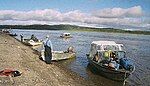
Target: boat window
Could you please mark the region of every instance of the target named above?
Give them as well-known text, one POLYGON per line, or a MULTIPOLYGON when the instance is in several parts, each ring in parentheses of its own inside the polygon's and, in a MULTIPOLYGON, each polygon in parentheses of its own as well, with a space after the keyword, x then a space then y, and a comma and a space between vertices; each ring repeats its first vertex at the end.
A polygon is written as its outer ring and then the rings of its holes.
POLYGON ((121 50, 125 51, 125 47, 123 45, 119 46, 121 47, 121 50))
POLYGON ((119 46, 113 45, 104 45, 103 48, 104 46, 104 50, 109 50, 118 51, 119 50, 119 46))
POLYGON ((118 51, 117 54, 118 54, 118 58, 124 58, 125 56, 125 52, 123 51, 118 51))
POLYGON ((97 47, 97 50, 101 50, 101 46, 99 44, 97 47))
POLYGON ((95 44, 91 44, 90 56, 94 56, 92 55, 96 54, 96 45, 95 44))

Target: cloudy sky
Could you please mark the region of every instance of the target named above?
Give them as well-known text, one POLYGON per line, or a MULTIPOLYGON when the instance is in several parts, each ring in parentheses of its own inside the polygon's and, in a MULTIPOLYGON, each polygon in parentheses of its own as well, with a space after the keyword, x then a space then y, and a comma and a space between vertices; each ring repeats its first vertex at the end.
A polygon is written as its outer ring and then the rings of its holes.
POLYGON ((0 0, 0 25, 20 25, 41 24, 50 24, 48 25, 57 24, 69 24, 85 26, 100 27, 111 27, 118 28, 131 29, 150 30, 150 0, 0 0))

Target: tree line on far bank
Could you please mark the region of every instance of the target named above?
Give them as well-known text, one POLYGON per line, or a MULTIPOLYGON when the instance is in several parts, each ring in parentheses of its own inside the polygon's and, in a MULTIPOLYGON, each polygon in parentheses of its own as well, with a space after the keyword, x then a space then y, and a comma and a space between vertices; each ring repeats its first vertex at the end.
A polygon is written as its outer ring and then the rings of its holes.
POLYGON ((0 29, 11 29, 9 28, 14 29, 25 29, 40 30, 68 30, 83 31, 90 31, 103 32, 107 32, 120 33, 124 33, 139 34, 150 35, 150 31, 140 31, 136 30, 136 31, 125 30, 112 28, 95 28, 87 27, 83 27, 72 25, 0 25, 0 29))

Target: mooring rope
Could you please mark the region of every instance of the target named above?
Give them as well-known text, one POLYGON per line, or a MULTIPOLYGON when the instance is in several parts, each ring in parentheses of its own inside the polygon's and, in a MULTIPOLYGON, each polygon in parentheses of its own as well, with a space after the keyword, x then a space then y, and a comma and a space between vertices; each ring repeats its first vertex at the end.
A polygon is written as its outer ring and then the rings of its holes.
POLYGON ((123 86, 125 86, 126 82, 126 70, 125 72, 124 79, 123 86))

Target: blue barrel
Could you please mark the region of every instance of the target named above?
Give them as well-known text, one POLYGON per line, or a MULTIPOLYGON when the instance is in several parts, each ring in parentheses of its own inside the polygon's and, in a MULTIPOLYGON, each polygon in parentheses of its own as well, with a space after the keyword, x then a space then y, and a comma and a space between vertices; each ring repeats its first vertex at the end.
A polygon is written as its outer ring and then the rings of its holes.
POLYGON ((125 58, 121 58, 120 61, 120 65, 124 67, 123 68, 127 69, 125 70, 133 71, 134 67, 133 62, 129 59, 125 58))

